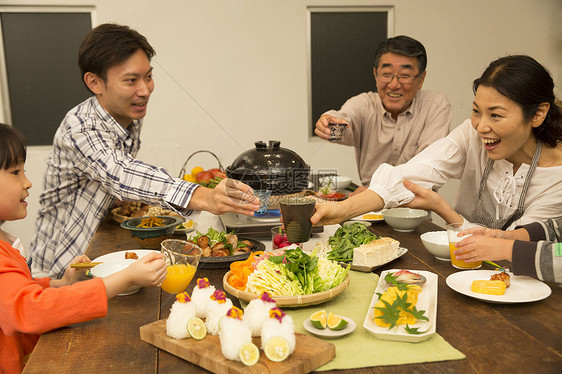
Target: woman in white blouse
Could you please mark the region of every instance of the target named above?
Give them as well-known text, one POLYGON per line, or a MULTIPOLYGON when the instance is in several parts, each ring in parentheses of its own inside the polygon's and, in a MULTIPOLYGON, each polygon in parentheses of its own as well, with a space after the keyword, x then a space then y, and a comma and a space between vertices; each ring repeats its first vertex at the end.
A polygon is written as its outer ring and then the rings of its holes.
POLYGON ((317 204, 317 210, 311 220, 314 224, 333 224, 372 211, 404 205, 432 210, 449 222, 466 220, 482 224, 490 228, 511 229, 518 225, 562 216, 562 109, 555 104, 554 83, 549 73, 535 60, 528 56, 516 55, 501 58, 491 63, 480 78, 474 81, 473 88, 475 95, 471 119, 461 124, 445 138, 438 140, 405 164, 394 167, 387 164, 381 165, 373 174, 369 189, 342 202, 317 204), (432 191, 438 189, 449 179, 460 179, 460 186, 454 209, 432 191))

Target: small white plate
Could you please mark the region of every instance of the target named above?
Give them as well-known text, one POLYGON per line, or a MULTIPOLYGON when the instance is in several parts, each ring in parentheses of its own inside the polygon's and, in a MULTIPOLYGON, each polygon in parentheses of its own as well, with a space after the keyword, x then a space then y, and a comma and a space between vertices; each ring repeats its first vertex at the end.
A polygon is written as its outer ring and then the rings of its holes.
POLYGON ((372 335, 383 340, 388 340, 408 342, 420 342, 428 339, 436 333, 437 301, 438 276, 434 273, 426 271, 412 270, 408 270, 413 272, 418 273, 426 277, 427 281, 422 287, 422 291, 418 296, 418 301, 416 305, 416 309, 425 311, 425 315, 430 321, 420 321, 408 327, 419 328, 419 331, 425 331, 418 335, 407 333, 404 325, 397 326, 389 330, 388 328, 376 325, 374 321, 374 308, 379 299, 378 293, 382 293, 387 289, 388 285, 384 279, 386 274, 395 272, 402 269, 392 269, 381 272, 378 285, 374 293, 364 321, 363 327, 372 335))
POLYGON ((193 227, 180 229, 177 228, 175 229, 174 234, 186 234, 196 230, 198 226, 198 225, 195 221, 192 226, 193 227))
POLYGON ((519 303, 539 301, 548 297, 552 291, 548 285, 536 279, 525 276, 517 276, 510 273, 510 287, 506 288, 505 295, 492 295, 477 293, 471 291, 471 285, 473 280, 489 280, 491 275, 499 272, 488 270, 464 270, 452 274, 446 278, 446 282, 449 287, 459 293, 484 301, 492 303, 519 303))
POLYGON ((353 270, 364 272, 370 272, 391 262, 404 255, 404 254, 408 252, 408 249, 401 247, 398 250, 397 254, 394 256, 389 258, 382 263, 377 265, 371 266, 367 266, 355 264, 352 262, 350 269, 353 270))
POLYGON ((360 221, 377 222, 384 221, 384 219, 381 211, 375 212, 373 211, 353 218, 350 220, 360 221), (377 217, 372 217, 370 216, 374 215, 377 217))
POLYGON ((327 327, 324 329, 319 329, 313 326, 311 322, 308 318, 303 322, 303 327, 309 332, 315 335, 320 337, 329 339, 338 338, 349 334, 354 331, 356 327, 356 323, 351 319, 344 316, 339 316, 348 322, 348 325, 344 329, 340 330, 332 330, 327 327))

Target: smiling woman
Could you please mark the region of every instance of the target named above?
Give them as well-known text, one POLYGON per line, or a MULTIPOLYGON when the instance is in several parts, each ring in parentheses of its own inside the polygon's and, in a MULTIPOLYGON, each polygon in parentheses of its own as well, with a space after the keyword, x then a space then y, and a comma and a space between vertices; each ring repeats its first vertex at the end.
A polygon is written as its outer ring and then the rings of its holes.
POLYGON ((313 222, 326 217, 322 222, 341 220, 372 210, 394 207, 405 204, 409 207, 432 210, 444 218, 448 223, 461 221, 465 219, 494 228, 512 229, 517 225, 558 217, 562 208, 562 111, 555 103, 553 80, 545 68, 529 56, 516 55, 504 57, 491 63, 482 76, 474 81, 475 95, 472 118, 459 125, 449 136, 434 143, 404 165, 394 167, 387 164, 381 165, 373 175, 369 190, 338 204, 319 204, 313 222), (454 211, 435 191, 451 178, 460 179, 461 183, 454 211), (409 183, 406 179, 418 184, 409 183))

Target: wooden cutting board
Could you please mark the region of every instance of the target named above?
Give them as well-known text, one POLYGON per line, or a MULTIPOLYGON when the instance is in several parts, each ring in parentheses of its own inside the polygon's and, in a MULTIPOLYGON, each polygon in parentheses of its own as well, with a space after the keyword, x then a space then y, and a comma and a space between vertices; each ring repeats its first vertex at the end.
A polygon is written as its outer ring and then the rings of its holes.
MULTIPOLYGON (((166 335, 166 320, 160 320, 140 327, 140 335, 142 340, 215 373, 285 373, 292 374, 307 373, 332 360, 335 356, 335 346, 328 342, 304 334, 296 333, 296 349, 285 361, 277 363, 269 360, 260 348, 260 360, 254 366, 248 367, 240 362, 226 359, 221 352, 219 336, 208 334, 205 338, 199 341, 191 338, 177 340, 166 335)), ((254 344, 261 348, 260 338, 254 338, 254 344)))

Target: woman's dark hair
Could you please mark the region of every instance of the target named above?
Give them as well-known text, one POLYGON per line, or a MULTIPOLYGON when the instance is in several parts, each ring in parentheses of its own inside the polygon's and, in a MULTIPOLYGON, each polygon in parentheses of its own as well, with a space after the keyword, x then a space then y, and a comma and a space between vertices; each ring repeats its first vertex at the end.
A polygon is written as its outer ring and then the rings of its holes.
POLYGON ((86 36, 79 49, 78 56, 78 61, 82 76, 83 77, 85 73, 90 72, 98 76, 105 82, 107 78, 107 72, 111 67, 124 61, 140 49, 145 52, 149 60, 155 55, 155 51, 148 42, 147 39, 136 31, 126 26, 114 24, 102 24, 91 30, 86 36))
POLYGON ((480 85, 493 88, 503 95, 521 106, 525 121, 531 120, 535 115, 540 104, 549 102, 550 108, 543 122, 540 126, 533 128, 534 135, 546 145, 553 148, 562 141, 562 109, 555 103, 554 84, 552 77, 544 67, 534 59, 525 55, 512 55, 495 60, 489 65, 480 78, 474 80, 473 89, 475 94, 480 85))
POLYGON ((12 126, 0 123, 0 169, 7 169, 25 162, 26 158, 26 146, 25 139, 20 130, 12 126))
POLYGON ((379 65, 380 59, 383 54, 390 52, 416 58, 420 74, 425 71, 427 64, 427 55, 424 46, 418 41, 408 36, 400 35, 386 40, 379 44, 375 55, 374 64, 376 69, 379 65))

